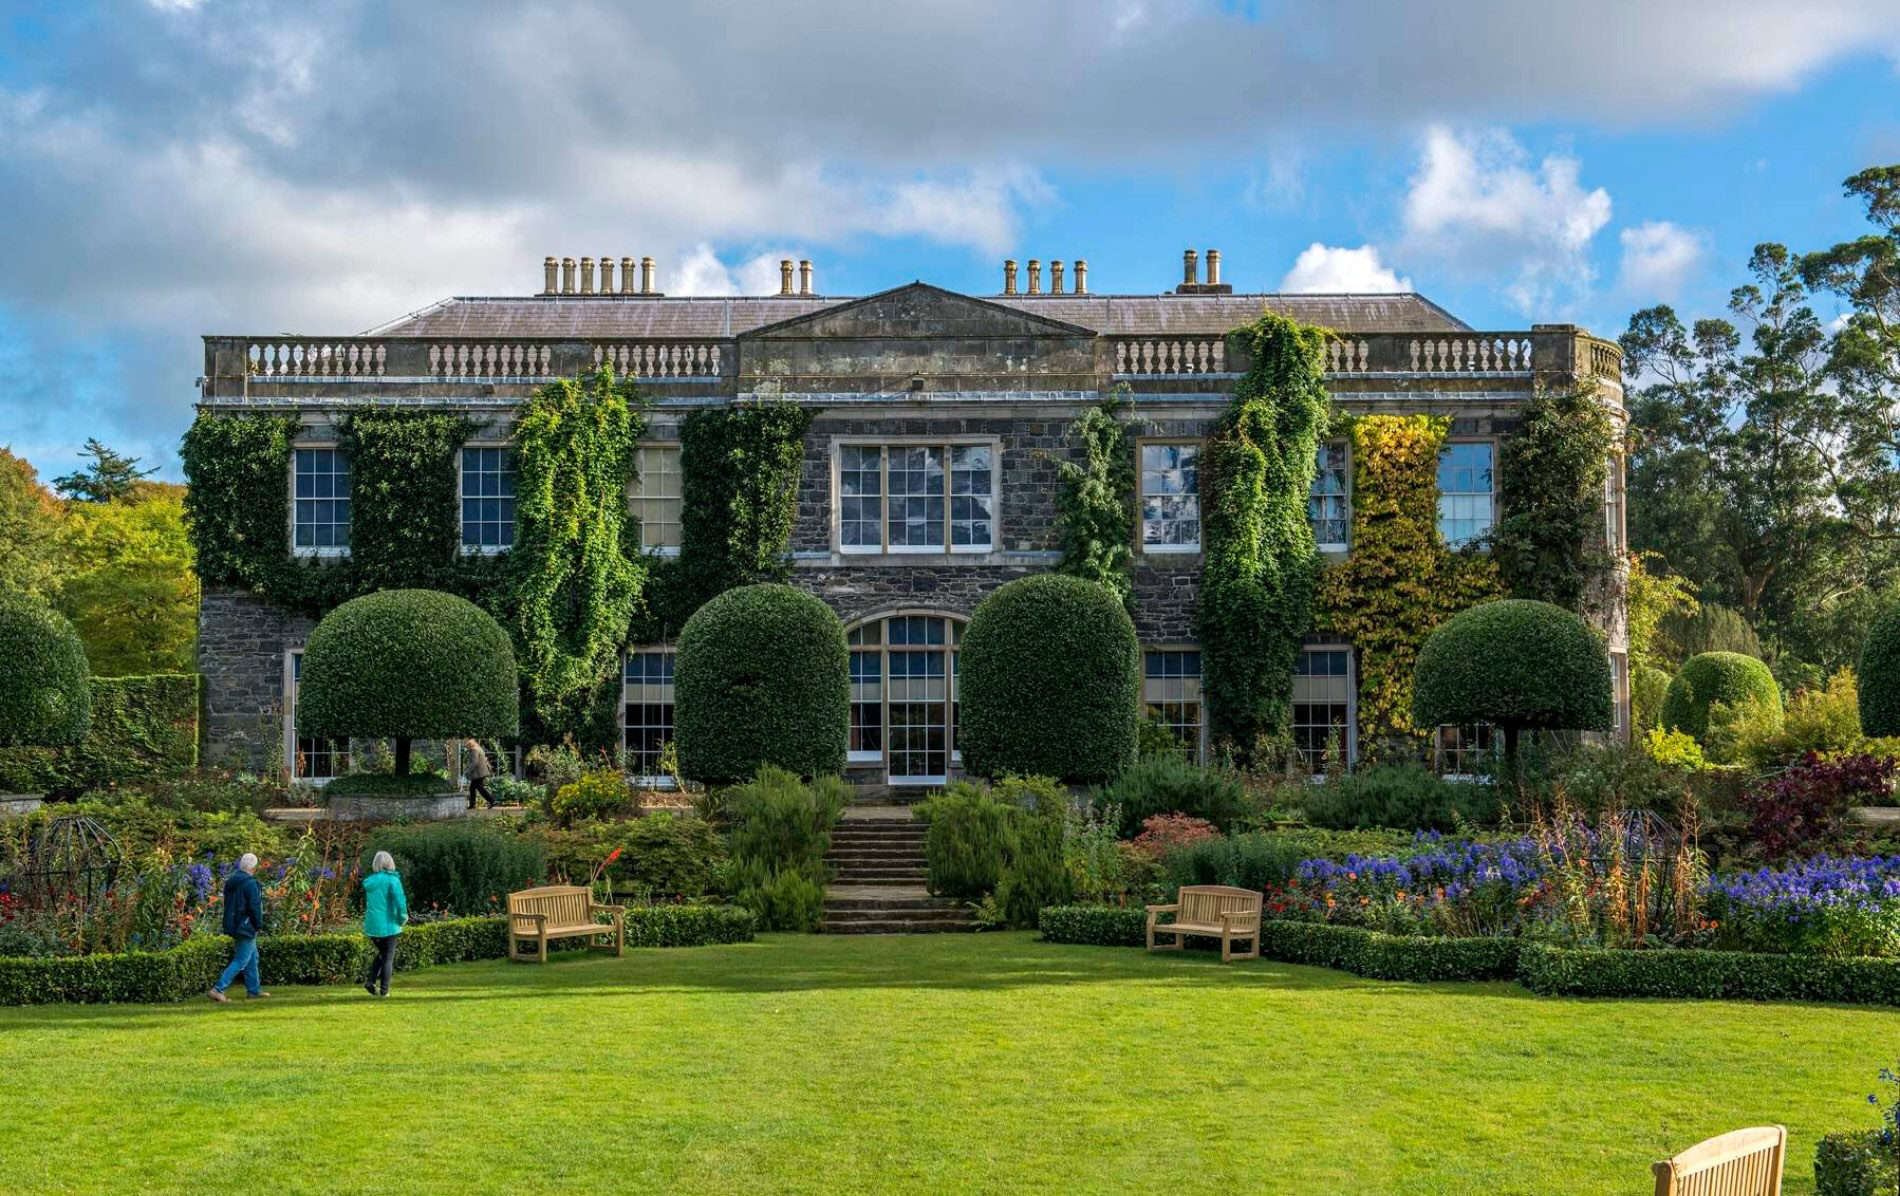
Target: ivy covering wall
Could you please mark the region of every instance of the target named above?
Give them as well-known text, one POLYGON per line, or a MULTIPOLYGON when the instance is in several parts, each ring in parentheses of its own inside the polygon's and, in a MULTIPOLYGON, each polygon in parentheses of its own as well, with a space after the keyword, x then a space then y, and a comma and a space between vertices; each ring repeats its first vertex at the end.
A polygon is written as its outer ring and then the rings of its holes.
POLYGON ((1195 616, 1203 663, 1203 689, 1216 748, 1239 759, 1249 759, 1263 739, 1284 738, 1289 731, 1293 668, 1311 623, 1317 554, 1307 514, 1307 499, 1315 469, 1316 447, 1328 424, 1328 398, 1321 384, 1324 332, 1271 313, 1230 335, 1229 355, 1247 353, 1252 363, 1237 385, 1235 396, 1209 436, 1200 461, 1204 572, 1195 616))
POLYGON ((1117 388, 1109 399, 1087 410, 1068 427, 1070 439, 1081 451, 1081 463, 1066 460, 1059 463, 1062 485, 1058 501, 1062 557, 1057 571, 1103 584, 1127 606, 1133 605, 1130 571, 1133 562, 1137 481, 1132 430, 1126 418, 1132 406, 1125 386, 1117 388))
POLYGON ((1476 552, 1452 552, 1437 530, 1437 467, 1450 426, 1445 418, 1423 415, 1364 415, 1345 420, 1351 441, 1352 481, 1350 556, 1324 570, 1319 579, 1316 628, 1349 640, 1359 652, 1358 720, 1362 758, 1411 753, 1417 749, 1419 732, 1411 720, 1413 676, 1419 650, 1428 634, 1449 616, 1504 594, 1495 562, 1476 552))
POLYGON ((1508 501, 1492 538, 1492 552, 1511 597, 1545 601, 1581 614, 1593 580, 1613 563, 1598 547, 1604 526, 1604 488, 1615 432, 1609 415, 1588 389, 1538 391, 1524 408, 1521 429, 1501 445, 1499 484, 1508 501))

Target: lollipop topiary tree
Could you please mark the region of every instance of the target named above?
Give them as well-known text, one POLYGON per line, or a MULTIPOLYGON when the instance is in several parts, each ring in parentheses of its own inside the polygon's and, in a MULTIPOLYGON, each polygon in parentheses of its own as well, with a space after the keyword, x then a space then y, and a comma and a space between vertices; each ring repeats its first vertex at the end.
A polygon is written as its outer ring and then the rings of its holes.
POLYGON ((77 743, 86 735, 91 719, 90 670, 81 638, 66 618, 31 597, 16 593, 0 593, 0 724, 0 746, 58 747, 77 743))
POLYGON ((509 636, 489 614, 465 599, 431 590, 391 590, 364 596, 335 607, 313 630, 305 646, 297 719, 301 733, 331 738, 387 738, 393 742, 397 776, 409 774, 412 740, 467 737, 486 739, 513 736, 517 731, 518 687, 516 663, 509 636))

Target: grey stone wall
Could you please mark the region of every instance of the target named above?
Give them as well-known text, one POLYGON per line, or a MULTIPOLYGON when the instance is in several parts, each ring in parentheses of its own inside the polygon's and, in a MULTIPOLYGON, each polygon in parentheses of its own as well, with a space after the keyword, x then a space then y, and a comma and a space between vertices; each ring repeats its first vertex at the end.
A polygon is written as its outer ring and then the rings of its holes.
POLYGON ((252 594, 228 588, 205 587, 199 616, 198 667, 204 679, 205 711, 203 757, 207 764, 259 769, 282 765, 283 712, 286 650, 303 644, 314 624, 312 619, 287 612, 252 594))

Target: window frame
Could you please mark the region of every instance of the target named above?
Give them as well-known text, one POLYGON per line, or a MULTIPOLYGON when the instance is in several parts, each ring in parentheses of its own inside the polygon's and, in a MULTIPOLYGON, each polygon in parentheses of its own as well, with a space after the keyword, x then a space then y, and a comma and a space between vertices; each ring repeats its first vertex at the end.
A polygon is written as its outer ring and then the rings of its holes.
MULTIPOLYGON (((1210 741, 1207 702, 1205 690, 1205 662, 1203 657, 1201 664, 1202 671, 1196 677, 1203 684, 1195 700, 1197 711, 1194 763, 1203 765, 1208 758, 1210 741)), ((1203 653, 1200 643, 1163 643, 1141 643, 1142 670, 1141 703, 1143 720, 1147 719, 1150 702, 1147 693, 1147 683, 1150 679, 1147 672, 1148 654, 1153 653, 1203 653)), ((1164 676, 1161 680, 1170 679, 1164 676)))
MULTIPOLYGON (((621 680, 620 710, 619 719, 623 757, 631 763, 632 751, 629 739, 631 728, 627 720, 628 696, 627 667, 631 657, 643 654, 656 654, 673 657, 675 669, 677 664, 677 644, 671 641, 652 644, 630 645, 621 651, 618 668, 621 680)), ((659 790, 670 790, 676 787, 674 778, 665 774, 647 774, 628 768, 625 774, 632 783, 645 788, 659 790)), ((669 704, 673 712, 673 731, 677 732, 677 692, 675 687, 673 699, 669 704)))
MULTIPOLYGON (((1349 555, 1352 531, 1354 471, 1356 464, 1350 439, 1336 440, 1322 440, 1316 448, 1316 459, 1318 451, 1334 447, 1341 448, 1344 458, 1342 502, 1346 539, 1342 542, 1321 542, 1315 532, 1316 552, 1338 556, 1349 555)), ((1308 495, 1309 527, 1312 521, 1310 504, 1314 496, 1309 484, 1308 495)), ((1316 460, 1315 481, 1319 475, 1316 460)))
MULTIPOLYGON (((465 455, 468 450, 500 449, 514 454, 515 450, 511 442, 505 441, 482 440, 465 442, 458 450, 456 491, 458 507, 458 554, 466 556, 482 556, 497 555, 513 550, 515 539, 506 545, 471 545, 466 542, 467 519, 462 515, 461 504, 469 497, 464 492, 466 468, 465 455)), ((510 527, 516 528, 514 537, 518 540, 518 517, 508 521, 510 527)), ((519 471, 517 458, 515 473, 517 481, 517 494, 513 497, 518 504, 519 471)))
MULTIPOLYGON (((301 451, 328 451, 337 453, 342 460, 349 464, 350 490, 350 521, 347 525, 352 542, 354 531, 354 466, 343 453, 341 443, 334 441, 292 441, 287 471, 287 487, 288 501, 286 514, 290 552, 294 557, 313 558, 344 558, 351 555, 352 545, 324 545, 298 546, 297 541, 298 520, 297 515, 297 454, 301 451)), ((459 458, 458 454, 458 499, 459 503, 459 458)))
POLYGON ((1135 491, 1134 496, 1134 552, 1140 556, 1164 556, 1175 557, 1197 555, 1203 551, 1205 530, 1199 483, 1202 456, 1207 446, 1207 438, 1190 436, 1141 436, 1135 438, 1134 458, 1135 491), (1145 472, 1143 459, 1146 448, 1152 446, 1192 446, 1197 450, 1195 465, 1196 481, 1195 492, 1197 537, 1193 544, 1147 544, 1145 533, 1147 521, 1143 513, 1146 494, 1144 482, 1145 472))
POLYGON ((875 652, 878 658, 880 748, 875 752, 847 750, 847 767, 881 767, 886 785, 905 789, 941 786, 962 772, 963 757, 958 743, 961 636, 968 626, 969 616, 948 611, 906 607, 864 615, 846 624, 847 637, 875 624, 878 629, 878 644, 850 644, 850 653, 875 652), (896 645, 896 651, 942 651, 944 658, 944 696, 945 774, 896 776, 891 772, 892 732, 890 709, 893 703, 889 622, 904 618, 941 619, 946 625, 943 645, 896 645))
MULTIPOLYGON (((286 649, 283 656, 282 697, 283 724, 281 748, 284 753, 284 768, 288 784, 294 787, 321 788, 348 771, 350 764, 349 740, 329 741, 336 745, 330 749, 333 760, 333 769, 330 776, 312 777, 301 776, 297 765, 300 737, 297 733, 295 718, 300 690, 299 662, 306 652, 303 646, 286 649), (333 759, 341 756, 340 762, 333 759)), ((323 738, 312 736, 312 740, 323 738)))
MULTIPOLYGON (((1477 535, 1456 543, 1444 535, 1444 518, 1435 501, 1434 529, 1439 541, 1454 552, 1482 545, 1497 529, 1501 512, 1499 480, 1500 444, 1496 436, 1468 436, 1464 437, 1448 437, 1441 446, 1438 458, 1434 460, 1434 486, 1437 500, 1443 501, 1447 493, 1437 486, 1439 463, 1446 451, 1458 445, 1489 445, 1491 485, 1488 495, 1491 505, 1490 521, 1485 530, 1477 535)), ((1458 495, 1476 495, 1477 491, 1454 491, 1458 495)))
POLYGON ((990 435, 878 437, 880 436, 833 436, 830 445, 830 538, 833 552, 841 556, 876 557, 919 557, 986 556, 1000 552, 1003 543, 1002 490, 1003 445, 1000 436, 990 435), (891 509, 890 458, 891 449, 933 448, 943 452, 944 512, 942 523, 943 545, 891 545, 890 540, 890 513, 891 509), (954 471, 951 451, 958 448, 986 448, 990 451, 989 542, 982 545, 954 545, 954 471), (879 452, 878 545, 846 545, 843 540, 843 505, 842 480, 844 449, 876 448, 879 452))
MULTIPOLYGON (((636 503, 645 500, 636 490, 644 484, 645 472, 636 468, 636 478, 628 484, 626 497, 628 518, 633 520, 641 531, 641 554, 658 557, 677 557, 680 552, 680 544, 648 546, 645 541, 645 522, 635 517, 636 503)), ((636 444, 636 467, 641 453, 648 449, 670 451, 675 455, 676 463, 675 476, 679 477, 679 493, 671 500, 679 504, 681 519, 678 524, 683 538, 684 476, 681 441, 676 440, 650 440, 636 444)), ((660 496, 650 501, 668 501, 666 496, 660 496)))
MULTIPOLYGON (((1326 642, 1305 642, 1298 648, 1302 655, 1308 652, 1323 652, 1345 656, 1346 670, 1344 674, 1346 716, 1344 725, 1345 764, 1349 770, 1358 764, 1358 686, 1359 682, 1357 652, 1353 644, 1326 642)), ((1301 677, 1297 670, 1293 677, 1294 696, 1289 708, 1289 730, 1293 728, 1291 706, 1300 704, 1296 691, 1301 677)), ((1324 775, 1324 761, 1322 757, 1321 768, 1307 775, 1315 777, 1324 775)), ((1304 757, 1305 751, 1296 744, 1295 749, 1304 757)))

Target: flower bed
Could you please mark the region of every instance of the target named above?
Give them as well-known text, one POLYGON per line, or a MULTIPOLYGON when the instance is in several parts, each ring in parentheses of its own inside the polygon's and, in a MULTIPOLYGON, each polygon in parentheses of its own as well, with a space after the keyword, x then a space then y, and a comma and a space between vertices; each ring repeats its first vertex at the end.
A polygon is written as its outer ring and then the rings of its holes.
POLYGON ((1718 945, 1738 950, 1821 955, 1835 957, 1900 957, 1900 856, 1859 859, 1820 856, 1813 859, 1712 880, 1706 888, 1710 914, 1719 924, 1718 945))
POLYGON ((1879 1131, 1869 1131, 1830 1134, 1823 1137, 1817 1148, 1814 1166, 1816 1196, 1879 1196, 1896 1191, 1896 1163, 1894 1151, 1881 1145, 1879 1131))

